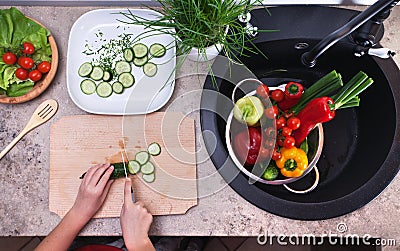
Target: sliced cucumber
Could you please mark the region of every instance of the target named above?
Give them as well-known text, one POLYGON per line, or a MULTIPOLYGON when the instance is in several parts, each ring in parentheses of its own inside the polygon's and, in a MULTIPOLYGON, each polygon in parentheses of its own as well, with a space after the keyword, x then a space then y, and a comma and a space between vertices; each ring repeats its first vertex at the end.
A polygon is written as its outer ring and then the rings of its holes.
POLYGON ((157 65, 151 62, 146 63, 143 67, 143 71, 146 76, 151 77, 155 76, 157 72, 157 65))
POLYGON ((160 145, 156 142, 151 143, 148 147, 148 149, 147 149, 150 155, 155 156, 159 155, 161 153, 161 149, 160 145))
POLYGON ((150 183, 154 182, 155 178, 155 174, 153 173, 149 174, 143 174, 142 177, 145 182, 150 183))
POLYGON ((96 86, 95 82, 89 79, 85 79, 80 83, 80 87, 83 93, 88 95, 93 94, 96 90, 96 86))
POLYGON ((135 59, 136 58, 142 58, 146 56, 147 56, 148 52, 148 48, 145 44, 141 43, 137 43, 139 44, 135 44, 132 49, 133 49, 135 59))
POLYGON ((138 161, 134 160, 130 160, 128 163, 128 169, 129 173, 134 174, 138 173, 140 171, 141 167, 138 161))
POLYGON ((108 82, 112 80, 112 75, 110 71, 107 70, 105 71, 104 72, 102 80, 106 82, 108 82))
POLYGON ((133 61, 133 63, 134 65, 139 67, 145 65, 148 61, 148 57, 146 56, 142 58, 135 58, 133 61))
POLYGON ((87 62, 84 63, 79 67, 78 72, 79 76, 84 77, 86 77, 90 75, 93 69, 93 67, 91 63, 87 62))
POLYGON ((102 79, 104 74, 104 70, 99 66, 94 66, 92 72, 90 74, 90 78, 92 78, 92 79, 97 81, 102 79))
POLYGON ((129 62, 125 61, 118 61, 115 66, 115 70, 117 74, 118 75, 119 75, 126 72, 130 73, 131 71, 131 66, 129 62))
POLYGON ((113 92, 117 94, 121 94, 124 90, 124 88, 123 84, 117 81, 118 82, 114 82, 112 85, 112 88, 113 92))
POLYGON ((132 49, 130 48, 128 48, 124 50, 123 55, 124 59, 128 62, 132 62, 134 57, 134 54, 132 49))
POLYGON ((151 45, 149 49, 149 53, 154 57, 159 58, 165 55, 166 51, 166 49, 164 45, 157 43, 155 43, 151 45))
POLYGON ((135 156, 135 160, 141 165, 144 165, 145 164, 149 161, 150 155, 147 151, 142 151, 138 152, 135 156))
POLYGON ((125 72, 118 76, 118 80, 125 88, 129 88, 130 87, 135 83, 135 79, 133 75, 132 74, 128 72, 125 72))
POLYGON ((111 85, 107 82, 102 82, 98 84, 96 90, 97 95, 103 98, 109 97, 112 94, 113 90, 111 85))
POLYGON ((152 162, 150 161, 148 161, 148 162, 141 166, 141 167, 140 171, 144 174, 150 174, 154 172, 155 170, 155 168, 152 162))

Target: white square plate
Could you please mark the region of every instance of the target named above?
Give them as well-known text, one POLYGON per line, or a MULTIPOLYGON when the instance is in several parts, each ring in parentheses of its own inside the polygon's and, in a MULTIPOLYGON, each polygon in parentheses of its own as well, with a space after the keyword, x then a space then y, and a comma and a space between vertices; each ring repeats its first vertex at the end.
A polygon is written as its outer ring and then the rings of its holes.
MULTIPOLYGON (((116 39, 123 33, 128 34, 139 35, 145 31, 145 27, 138 25, 128 25, 117 20, 127 20, 120 12, 124 12, 128 13, 128 9, 101 9, 84 13, 74 24, 71 29, 68 48, 67 59, 67 85, 69 94, 74 103, 82 109, 90 113, 99 114, 122 115, 127 114, 144 114, 156 111, 165 105, 172 95, 175 84, 175 68, 176 64, 175 49, 174 38, 172 35, 164 34, 153 34, 142 38, 140 42, 145 44, 149 47, 152 43, 159 43, 169 48, 164 56, 160 58, 152 58, 150 61, 157 64, 158 70, 156 75, 152 77, 144 75, 142 68, 132 65, 132 73, 135 78, 135 83, 132 87, 125 89, 122 94, 117 94, 113 93, 110 97, 104 98, 99 97, 96 93, 89 95, 84 94, 80 88, 80 83, 85 78, 78 76, 78 70, 81 64, 85 62, 91 62, 93 58, 98 57, 98 55, 87 55, 83 53, 88 45, 96 49, 111 39, 116 39), (99 33, 103 34, 99 40, 99 33)), ((130 9, 132 13, 138 16, 149 19, 154 19, 161 14, 152 10, 142 9, 130 9)))

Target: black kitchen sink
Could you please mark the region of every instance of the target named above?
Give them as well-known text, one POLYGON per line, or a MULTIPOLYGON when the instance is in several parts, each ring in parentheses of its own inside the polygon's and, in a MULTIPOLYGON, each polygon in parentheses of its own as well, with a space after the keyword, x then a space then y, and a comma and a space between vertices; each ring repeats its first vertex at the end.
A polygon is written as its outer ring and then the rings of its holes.
MULTIPOLYGON (((351 10, 317 6, 282 6, 269 9, 270 15, 261 9, 252 12, 252 24, 260 29, 272 29, 280 31, 271 33, 259 33, 253 44, 269 58, 267 60, 261 53, 253 54, 249 57, 240 57, 240 61, 260 80, 270 86, 275 86, 287 79, 298 79, 307 87, 326 74, 334 70, 341 74, 343 80, 347 81, 361 70, 374 79, 375 83, 366 91, 360 95, 360 107, 338 110, 333 121, 323 124, 324 134, 324 145, 322 154, 317 164, 320 172, 320 182, 316 189, 309 193, 300 195, 289 192, 283 186, 267 185, 259 183, 251 184, 246 176, 239 172, 229 156, 225 143, 226 113, 233 107, 220 105, 222 99, 230 98, 236 83, 218 77, 214 82, 210 76, 206 79, 201 104, 201 121, 202 131, 212 132, 216 138, 205 137, 205 143, 214 164, 231 187, 249 202, 271 213, 289 218, 307 220, 325 219, 340 216, 358 209, 372 200, 384 190, 398 173, 400 164, 400 134, 398 130, 400 113, 400 75, 398 67, 392 59, 382 59, 369 56, 355 57, 353 50, 355 45, 350 37, 344 38, 329 49, 319 58, 315 68, 307 68, 301 64, 301 55, 330 33, 343 25, 359 12, 351 10), (208 91, 216 91, 219 95, 209 95, 208 91)), ((291 187, 300 189, 311 185, 315 178, 312 171, 308 176, 292 184, 291 187)))

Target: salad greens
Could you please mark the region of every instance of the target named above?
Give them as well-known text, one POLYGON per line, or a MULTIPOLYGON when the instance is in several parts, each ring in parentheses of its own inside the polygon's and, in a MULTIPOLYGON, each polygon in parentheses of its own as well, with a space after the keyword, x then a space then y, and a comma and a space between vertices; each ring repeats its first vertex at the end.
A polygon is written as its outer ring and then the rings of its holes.
MULTIPOLYGON (((10 9, 6 9, 0 10, 0 57, 6 52, 11 51, 17 55, 21 55, 20 49, 22 44, 25 42, 29 42, 33 44, 35 48, 35 53, 31 56, 35 62, 44 61, 51 61, 51 48, 47 38, 50 34, 49 30, 45 28, 28 18, 15 7, 11 7, 10 9)), ((34 84, 31 80, 22 81, 15 77, 15 71, 18 67, 15 65, 7 65, 0 59, 0 94, 5 92, 9 96, 14 97, 23 95, 32 89, 34 84)))

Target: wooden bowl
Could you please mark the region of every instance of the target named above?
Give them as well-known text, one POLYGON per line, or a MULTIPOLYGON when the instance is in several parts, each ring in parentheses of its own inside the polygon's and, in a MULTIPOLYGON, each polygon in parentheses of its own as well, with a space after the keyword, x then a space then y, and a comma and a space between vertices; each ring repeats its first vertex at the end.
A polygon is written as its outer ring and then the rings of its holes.
MULTIPOLYGON (((11 104, 22 103, 34 99, 47 89, 47 88, 51 83, 55 76, 57 70, 58 64, 58 51, 56 43, 53 36, 51 34, 48 38, 52 53, 51 60, 51 68, 49 72, 45 74, 43 79, 36 83, 30 91, 24 95, 16 97, 8 97, 5 95, 0 95, 0 103, 11 104)), ((42 24, 33 19, 31 19, 40 25, 44 27, 42 24)))

